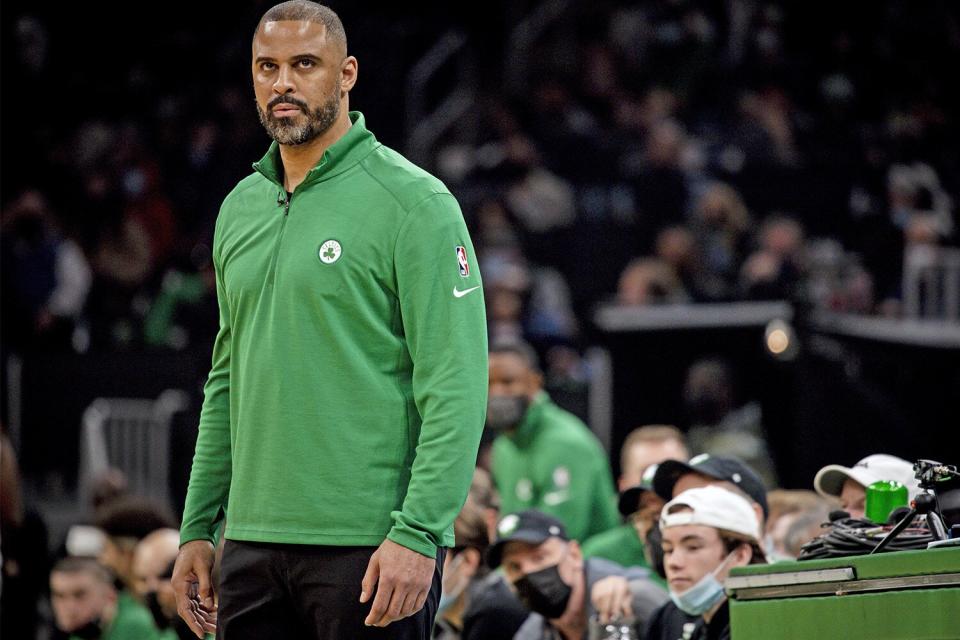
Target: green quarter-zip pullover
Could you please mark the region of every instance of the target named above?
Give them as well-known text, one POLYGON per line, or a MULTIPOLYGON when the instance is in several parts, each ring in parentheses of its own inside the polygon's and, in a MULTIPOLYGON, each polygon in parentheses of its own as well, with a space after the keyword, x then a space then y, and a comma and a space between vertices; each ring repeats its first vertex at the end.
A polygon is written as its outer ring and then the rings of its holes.
POLYGON ((500 495, 502 515, 528 509, 537 509, 554 516, 563 522, 570 537, 582 542, 591 536, 615 527, 619 522, 612 476, 606 454, 599 441, 580 419, 553 403, 546 392, 541 391, 530 404, 521 422, 515 429, 499 434, 494 441, 492 452, 492 477, 500 495))
POLYGON ((213 250, 221 321, 204 398, 181 535, 182 543, 196 538, 214 541, 224 512, 227 539, 325 545, 378 545, 387 538, 432 558, 438 547, 454 544, 452 525, 469 489, 484 420, 487 394, 487 343, 482 285, 471 243, 457 202, 441 182, 377 141, 358 112, 350 112, 352 128, 328 150, 291 195, 285 191, 277 142, 223 201, 216 225, 213 250))

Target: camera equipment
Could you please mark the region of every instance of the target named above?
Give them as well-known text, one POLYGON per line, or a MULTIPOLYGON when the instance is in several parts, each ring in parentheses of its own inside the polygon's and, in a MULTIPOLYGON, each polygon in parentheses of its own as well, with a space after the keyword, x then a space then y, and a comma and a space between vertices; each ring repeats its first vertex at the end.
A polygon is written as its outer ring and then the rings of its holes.
MULTIPOLYGON (((865 518, 851 518, 847 512, 839 510, 830 513, 830 522, 821 525, 828 529, 825 533, 804 544, 797 560, 801 561, 862 555, 869 554, 885 536, 894 522, 888 522, 887 526, 877 524, 865 518)), ((896 539, 888 543, 888 551, 899 551, 925 549, 933 539, 926 528, 914 527, 905 531, 896 539)))
POLYGON ((948 536, 945 525, 952 527, 960 522, 960 475, 954 465, 947 465, 931 460, 918 460, 914 465, 915 476, 923 490, 912 501, 910 510, 900 521, 869 553, 878 553, 886 547, 910 525, 916 516, 925 516, 927 526, 934 541, 946 540, 948 536))

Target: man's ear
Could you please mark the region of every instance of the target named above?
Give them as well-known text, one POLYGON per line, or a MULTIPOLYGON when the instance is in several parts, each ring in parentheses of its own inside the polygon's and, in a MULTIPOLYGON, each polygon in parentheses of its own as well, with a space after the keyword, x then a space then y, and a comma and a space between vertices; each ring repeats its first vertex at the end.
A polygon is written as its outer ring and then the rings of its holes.
POLYGON ((341 67, 341 91, 345 93, 349 93, 357 81, 358 71, 358 60, 353 56, 347 56, 343 61, 341 67))
POLYGON ((569 546, 569 553, 571 558, 576 561, 577 566, 580 567, 583 565, 583 557, 582 550, 579 544, 576 540, 572 540, 568 542, 569 546))
POLYGON ((751 544, 744 542, 737 547, 734 551, 733 566, 744 566, 749 565, 753 558, 753 548, 751 544))
POLYGON ((462 562, 468 568, 469 574, 471 577, 476 574, 482 562, 482 559, 480 551, 472 547, 468 547, 461 552, 461 554, 464 558, 462 562))
POLYGON ((528 397, 531 402, 543 388, 544 378, 543 374, 540 372, 532 369, 529 373, 527 378, 528 382, 528 397))

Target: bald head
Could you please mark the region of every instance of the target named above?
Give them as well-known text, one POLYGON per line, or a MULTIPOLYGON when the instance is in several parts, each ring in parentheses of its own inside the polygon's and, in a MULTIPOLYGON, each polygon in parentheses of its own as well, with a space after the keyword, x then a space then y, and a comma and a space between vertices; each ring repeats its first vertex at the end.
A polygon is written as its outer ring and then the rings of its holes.
POLYGON ((165 575, 169 566, 176 558, 179 547, 179 532, 174 529, 165 528, 154 531, 142 539, 135 548, 133 562, 134 589, 141 597, 148 592, 156 591, 160 582, 169 577, 165 575))
POLYGON ((343 58, 347 55, 347 42, 345 30, 339 16, 327 6, 307 0, 291 0, 271 7, 263 16, 259 22, 255 31, 254 37, 271 22, 293 21, 298 22, 304 21, 324 25, 325 39, 337 48, 343 58))

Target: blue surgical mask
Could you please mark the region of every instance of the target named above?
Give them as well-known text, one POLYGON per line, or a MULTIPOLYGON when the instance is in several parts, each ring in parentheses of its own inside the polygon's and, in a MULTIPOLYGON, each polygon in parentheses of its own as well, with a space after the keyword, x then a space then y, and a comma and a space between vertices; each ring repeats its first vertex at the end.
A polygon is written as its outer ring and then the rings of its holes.
POLYGON ((676 593, 671 589, 669 593, 671 599, 676 606, 687 614, 694 616, 701 616, 722 600, 725 595, 723 585, 716 577, 732 555, 732 551, 713 572, 709 573, 691 587, 681 593, 676 593))
MULTIPOLYGON (((437 615, 441 615, 446 611, 459 599, 469 582, 469 578, 464 579, 461 577, 455 586, 444 585, 449 589, 441 592, 437 615)), ((454 557, 447 572, 449 576, 445 576, 447 581, 454 577, 456 572, 462 564, 463 557, 462 553, 454 557)))

